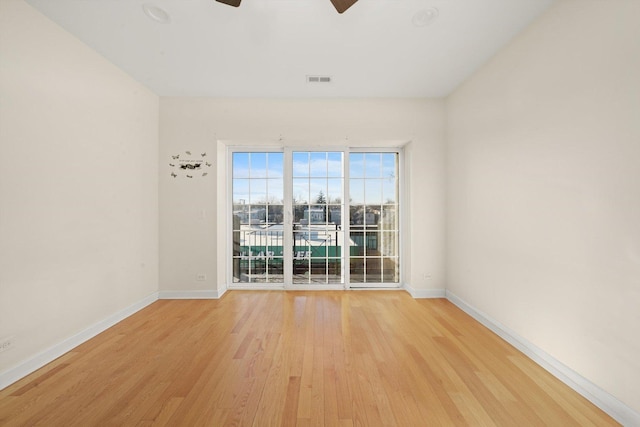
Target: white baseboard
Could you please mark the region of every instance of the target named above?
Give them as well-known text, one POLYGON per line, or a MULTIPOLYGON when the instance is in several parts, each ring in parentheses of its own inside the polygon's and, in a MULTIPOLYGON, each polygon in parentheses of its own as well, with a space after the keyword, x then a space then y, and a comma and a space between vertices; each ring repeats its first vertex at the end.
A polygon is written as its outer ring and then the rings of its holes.
POLYGON ((414 288, 408 284, 404 284, 403 288, 415 299, 436 298, 446 298, 446 293, 445 289, 418 289, 414 288))
POLYGON ((506 341, 549 372, 609 415, 624 426, 640 426, 640 414, 613 396, 539 348, 516 333, 473 307, 449 291, 446 291, 446 298, 462 310, 506 341))
POLYGON ((58 358, 71 350, 140 310, 158 300, 158 293, 155 292, 140 301, 114 314, 76 334, 45 350, 14 367, 0 373, 0 390, 5 388, 58 358))
POLYGON ((159 291, 159 299, 219 299, 226 292, 226 288, 221 290, 197 290, 175 291, 159 291))

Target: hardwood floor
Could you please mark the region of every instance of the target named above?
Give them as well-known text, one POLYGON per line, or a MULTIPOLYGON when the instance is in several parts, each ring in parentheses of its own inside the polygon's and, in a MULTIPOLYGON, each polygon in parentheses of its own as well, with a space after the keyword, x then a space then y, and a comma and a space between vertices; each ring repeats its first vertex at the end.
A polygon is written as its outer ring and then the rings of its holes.
POLYGON ((0 392, 0 425, 5 426, 326 426, 596 426, 617 425, 611 418, 446 300, 415 300, 403 292, 376 291, 326 292, 229 291, 221 300, 160 300, 36 372, 0 392))

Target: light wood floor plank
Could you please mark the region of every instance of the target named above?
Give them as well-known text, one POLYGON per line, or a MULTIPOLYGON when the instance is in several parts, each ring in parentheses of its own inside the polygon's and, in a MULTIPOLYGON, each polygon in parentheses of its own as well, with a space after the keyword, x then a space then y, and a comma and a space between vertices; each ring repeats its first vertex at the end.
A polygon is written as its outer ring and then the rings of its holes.
POLYGON ((614 420, 446 300, 415 300, 402 291, 319 292, 231 291, 219 300, 159 300, 41 369, 0 392, 0 425, 5 426, 210 426, 403 426, 615 426, 614 420))

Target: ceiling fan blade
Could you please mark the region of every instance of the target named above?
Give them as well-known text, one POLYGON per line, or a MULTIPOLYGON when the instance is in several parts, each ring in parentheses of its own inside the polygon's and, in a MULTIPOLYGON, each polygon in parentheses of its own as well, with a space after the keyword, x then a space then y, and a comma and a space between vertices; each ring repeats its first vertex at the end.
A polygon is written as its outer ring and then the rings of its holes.
POLYGON ((217 1, 234 7, 238 7, 240 5, 241 1, 242 0, 215 0, 217 1))
POLYGON ((356 0, 330 0, 338 12, 339 13, 341 14, 358 1, 356 0))

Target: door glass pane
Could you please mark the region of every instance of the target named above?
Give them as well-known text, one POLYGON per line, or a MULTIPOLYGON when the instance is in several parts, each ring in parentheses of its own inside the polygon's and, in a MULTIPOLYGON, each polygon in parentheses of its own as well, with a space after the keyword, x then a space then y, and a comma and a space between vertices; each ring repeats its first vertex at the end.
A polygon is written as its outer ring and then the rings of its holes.
MULTIPOLYGON (((318 204, 322 205, 327 204, 327 178, 309 178, 309 192, 310 204, 318 204)), ((342 195, 340 193, 338 196, 342 195)))
POLYGON ((343 283, 342 263, 339 258, 342 253, 341 247, 344 241, 342 226, 342 209, 343 193, 342 186, 343 154, 339 152, 293 152, 293 198, 292 202, 293 222, 293 234, 294 238, 292 275, 294 284, 316 284, 343 283))
POLYGON ((332 204, 338 204, 338 205, 342 203, 342 196, 343 180, 339 178, 328 178, 327 181, 327 191, 326 195, 327 203, 332 204))
MULTIPOLYGON (((328 225, 329 229, 333 228, 337 229, 341 228, 342 222, 342 205, 328 205, 328 225)), ((340 236, 336 236, 336 243, 338 238, 340 236)))
POLYGON ((365 257, 350 257, 350 283, 365 283, 365 274, 364 276, 365 268, 365 257))
POLYGON ((382 179, 364 179, 365 193, 365 202, 367 205, 376 204, 382 204, 382 179))
POLYGON ((364 161, 365 177, 368 178, 381 178, 381 153, 366 153, 364 157, 364 161))
POLYGON ((383 268, 382 281, 385 283, 399 283, 399 266, 398 257, 386 257, 382 258, 383 268))
POLYGON ((267 197, 267 180, 263 178, 249 178, 250 186, 249 203, 253 205, 258 204, 258 203, 262 204, 266 203, 267 197))
POLYGON ((399 245, 398 208, 398 153, 367 152, 367 153, 350 153, 349 201, 350 223, 350 282, 355 283, 399 283, 399 245))
POLYGON ((342 277, 342 262, 341 258, 329 258, 327 261, 327 282, 333 284, 339 284, 343 282, 342 277))
POLYGON ((282 257, 273 257, 268 260, 267 267, 267 282, 272 283, 284 283, 284 278, 283 271, 284 273, 283 265, 283 261, 284 261, 282 257))
POLYGON ((232 195, 233 199, 232 228, 233 250, 232 259, 233 283, 283 283, 283 204, 283 153, 249 152, 235 152, 232 156, 232 195))
POLYGON ((309 177, 309 152, 294 152, 292 159, 292 177, 309 177))
POLYGON ((233 179, 233 204, 239 204, 243 205, 249 202, 249 195, 250 191, 249 186, 250 179, 233 179))
POLYGON ((327 176, 333 178, 338 178, 343 176, 343 170, 342 153, 338 152, 328 152, 327 155, 327 176))
POLYGON ((308 204, 310 199, 309 196, 309 178, 293 178, 293 204, 308 204))
POLYGON ((351 205, 350 208, 350 222, 352 233, 353 235, 353 231, 362 231, 365 223, 365 214, 364 205, 351 205))
POLYGON ((351 153, 349 156, 349 177, 353 179, 354 178, 364 178, 364 153, 351 153))
POLYGON ((323 152, 311 152, 310 155, 310 177, 327 177, 327 153, 323 152))
POLYGON ((383 208, 382 220, 381 221, 383 229, 388 230, 398 230, 398 227, 396 211, 396 205, 384 205, 383 208))
POLYGON ((394 178, 384 178, 382 181, 382 198, 384 204, 395 204, 397 199, 397 180, 394 178))
POLYGON ((351 205, 364 204, 365 197, 364 186, 365 180, 360 178, 350 178, 349 189, 349 193, 350 201, 351 205))
POLYGON ((394 231, 385 231, 380 233, 381 241, 380 239, 379 251, 382 256, 396 257, 400 254, 398 254, 397 233, 394 231))
POLYGON ((282 205, 284 202, 283 186, 283 182, 282 178, 267 179, 267 202, 270 204, 275 204, 282 205))
POLYGON ((270 230, 275 228, 274 225, 281 225, 284 220, 284 209, 283 205, 279 204, 272 205, 268 205, 267 210, 267 221, 270 230))
POLYGON ((267 153, 258 153, 254 152, 250 154, 250 178, 265 178, 267 175, 267 153))
POLYGON ((234 178, 249 178, 249 153, 234 153, 233 158, 233 164, 232 169, 234 178))
POLYGON ((294 228, 293 251, 293 283, 309 283, 310 277, 310 263, 311 253, 310 242, 311 234, 308 227, 297 227, 297 229, 294 228))
POLYGON ((395 178, 397 170, 397 155, 394 153, 384 153, 381 155, 382 169, 382 178, 395 178))
POLYGON ((365 211, 364 224, 368 230, 378 230, 379 228, 381 217, 381 206, 377 205, 367 204, 364 209, 365 211))
POLYGON ((364 232, 360 231, 353 231, 353 227, 351 227, 350 238, 350 248, 349 253, 351 257, 363 257, 365 253, 365 236, 364 232))
POLYGON ((381 259, 378 257, 367 257, 366 259, 365 278, 365 282, 372 283, 382 283, 382 270, 381 259))
POLYGON ((283 153, 277 152, 272 152, 267 154, 267 165, 268 173, 267 175, 271 178, 278 178, 283 176, 284 169, 283 165, 284 157, 283 153))

